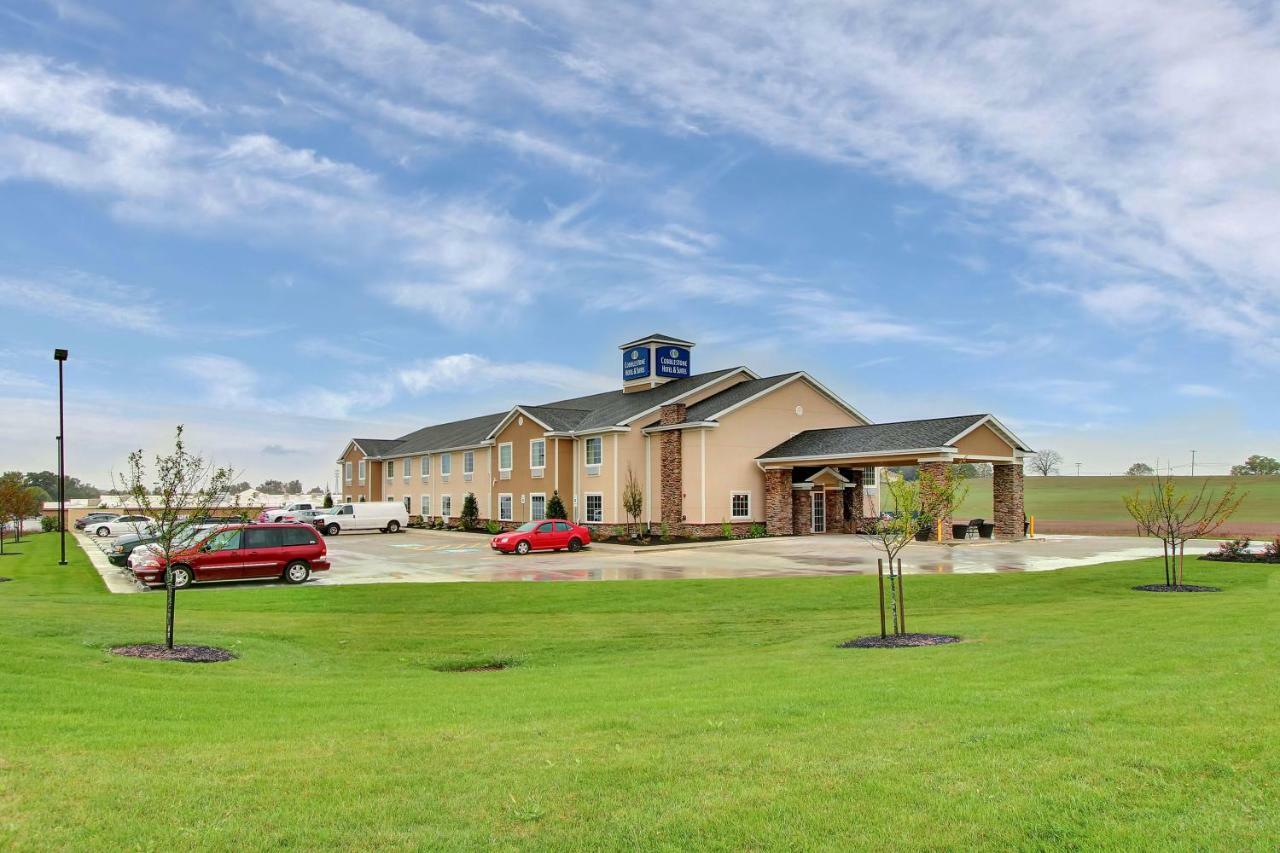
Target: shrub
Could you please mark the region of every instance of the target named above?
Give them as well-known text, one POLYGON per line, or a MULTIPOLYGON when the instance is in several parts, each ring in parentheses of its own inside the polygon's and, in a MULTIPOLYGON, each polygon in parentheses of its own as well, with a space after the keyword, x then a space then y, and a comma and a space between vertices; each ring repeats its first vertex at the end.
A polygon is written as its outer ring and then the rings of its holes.
POLYGON ((755 523, 750 526, 749 533, 750 538, 764 538, 767 534, 765 526, 759 523, 755 523))
POLYGON ((486 525, 487 532, 491 535, 495 535, 501 532, 502 528, 498 522, 493 520, 489 520, 486 525))
POLYGON ((728 539, 734 538, 733 525, 726 521, 722 521, 721 528, 721 534, 723 538, 728 539))
POLYGON ((556 519, 567 519, 568 515, 562 500, 559 495, 556 489, 547 503, 546 512, 546 517, 556 519))
POLYGON ((1274 540, 1265 546, 1262 553, 1262 558, 1265 562, 1272 563, 1280 563, 1280 536, 1277 536, 1274 540))
POLYGON ((51 516, 42 515, 40 520, 41 530, 44 532, 52 532, 58 528, 58 523, 56 518, 51 516))
POLYGON ((622 540, 625 538, 626 532, 624 528, 620 526, 615 526, 612 530, 611 534, 614 539, 622 540))
POLYGON ((1217 550, 1205 555, 1207 559, 1227 561, 1249 561, 1252 557, 1249 549, 1251 540, 1247 537, 1222 542, 1217 550))
POLYGON ((660 539, 665 542, 671 539, 669 528, 666 522, 662 522, 660 525, 660 539))
POLYGON ((478 525, 478 504, 475 496, 473 492, 468 492, 465 498, 459 520, 460 527, 464 530, 470 530, 475 529, 478 525))

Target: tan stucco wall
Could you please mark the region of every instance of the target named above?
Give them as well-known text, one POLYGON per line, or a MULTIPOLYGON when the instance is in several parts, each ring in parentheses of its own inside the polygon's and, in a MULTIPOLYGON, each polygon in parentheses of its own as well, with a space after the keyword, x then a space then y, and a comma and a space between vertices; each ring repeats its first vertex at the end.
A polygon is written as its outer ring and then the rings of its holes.
POLYGON ((498 496, 505 493, 512 494, 513 521, 521 522, 529 520, 530 494, 543 493, 548 502, 557 490, 571 515, 573 440, 545 436, 546 429, 531 418, 518 415, 495 437, 493 451, 493 478, 499 478, 498 461, 500 444, 512 443, 512 469, 510 479, 497 481, 493 486, 493 518, 498 519, 498 496), (546 443, 546 462, 543 477, 534 479, 530 465, 530 441, 542 437, 546 443))
POLYGON ((802 379, 798 379, 724 416, 718 427, 707 431, 706 515, 701 514, 701 495, 690 492, 686 480, 686 514, 691 523, 718 523, 731 518, 730 495, 731 491, 750 491, 751 497, 752 521, 764 522, 764 476, 754 461, 757 456, 797 433, 805 430, 858 425, 862 422, 802 379), (796 415, 796 406, 802 407, 802 414, 796 415))
POLYGON ((985 423, 955 444, 961 456, 968 455, 1010 457, 1015 449, 985 423))

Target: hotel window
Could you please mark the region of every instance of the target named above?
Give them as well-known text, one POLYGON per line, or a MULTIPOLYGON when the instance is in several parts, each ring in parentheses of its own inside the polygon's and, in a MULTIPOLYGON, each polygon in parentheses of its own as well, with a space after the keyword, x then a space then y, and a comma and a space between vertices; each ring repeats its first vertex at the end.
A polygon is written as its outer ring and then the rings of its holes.
POLYGON ((412 458, 407 458, 402 461, 403 471, 403 479, 407 482, 411 479, 412 462, 412 458))
POLYGON ((876 486, 876 473, 877 469, 874 467, 868 467, 863 469, 862 478, 862 486, 876 486))
POLYGON ((390 480, 394 479, 395 463, 392 459, 385 462, 386 470, 386 479, 390 480))
POLYGON ((431 469, 431 459, 430 455, 424 455, 420 461, 420 467, 421 477, 424 481, 430 479, 431 469))
POLYGON ((750 492, 731 492, 731 517, 735 519, 751 519, 750 496, 750 492))
POLYGON ((353 467, 351 462, 344 462, 344 481, 348 484, 352 482, 352 469, 353 467))
POLYGON ((446 519, 451 518, 451 495, 442 495, 441 500, 441 516, 446 519))
POLYGON ((358 480, 361 484, 365 483, 366 479, 367 462, 363 459, 361 459, 358 464, 358 480))
POLYGON ((405 496, 403 500, 406 513, 412 513, 411 500, 411 496, 405 496))
POLYGON ((546 497, 545 493, 531 493, 529 496, 530 512, 529 520, 534 521, 542 520, 546 518, 546 497))
POLYGON ((430 515, 431 497, 430 495, 421 495, 421 514, 425 517, 430 515))
POLYGON ((540 469, 545 467, 546 461, 546 446, 545 439, 534 439, 530 441, 530 467, 534 469, 540 469))
POLYGON ((513 496, 510 494, 499 494, 498 508, 499 512, 499 521, 513 521, 513 496))
POLYGON ((452 454, 448 453, 440 454, 440 472, 442 479, 447 480, 451 473, 451 464, 452 454))
POLYGON ((463 468, 464 480, 470 481, 473 477, 474 469, 474 451, 465 451, 463 457, 463 468))
POLYGON ((510 471, 513 467, 513 445, 510 443, 503 443, 499 445, 499 462, 498 467, 500 471, 510 471))
POLYGON ((603 498, 602 494, 593 494, 589 493, 585 495, 586 516, 585 520, 589 523, 599 523, 603 522, 603 498))
POLYGON ((603 436, 593 436, 585 439, 585 464, 589 466, 601 466, 603 459, 603 436))

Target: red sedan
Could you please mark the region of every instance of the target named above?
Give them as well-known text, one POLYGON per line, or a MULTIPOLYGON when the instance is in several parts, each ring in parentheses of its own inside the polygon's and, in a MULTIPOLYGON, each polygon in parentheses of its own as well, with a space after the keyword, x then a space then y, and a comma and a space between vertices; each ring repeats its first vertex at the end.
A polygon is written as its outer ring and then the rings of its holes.
MULTIPOLYGON (((227 581, 261 578, 278 578, 292 584, 300 584, 307 580, 312 572, 328 570, 327 546, 316 531, 304 525, 286 524, 261 524, 226 527, 200 539, 172 556, 174 588, 184 588, 195 582, 227 581)), ((133 571, 138 580, 151 587, 165 584, 165 559, 155 554, 135 565, 133 571)))
POLYGON ((525 523, 511 532, 499 534, 491 539, 491 547, 495 550, 504 553, 515 553, 523 555, 535 550, 568 551, 575 552, 591 542, 589 528, 574 524, 562 519, 550 519, 525 523))

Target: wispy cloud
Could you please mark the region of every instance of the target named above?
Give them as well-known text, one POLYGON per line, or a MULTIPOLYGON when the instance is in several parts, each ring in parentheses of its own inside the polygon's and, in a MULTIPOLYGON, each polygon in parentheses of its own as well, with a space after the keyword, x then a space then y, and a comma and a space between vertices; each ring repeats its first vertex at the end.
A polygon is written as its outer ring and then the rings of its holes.
MULTIPOLYGON (((405 388, 414 393, 467 389, 472 391, 502 385, 515 390, 529 385, 566 392, 575 395, 613 389, 618 384, 614 378, 588 372, 552 363, 535 361, 515 362, 496 362, 484 357, 469 353, 460 353, 418 362, 414 365, 399 371, 398 378, 405 388)), ((520 391, 512 391, 516 398, 520 399, 520 391)))
POLYGON ((1209 398, 1220 399, 1230 396, 1223 387, 1212 385, 1192 383, 1178 385, 1176 389, 1177 393, 1183 396, 1195 398, 1209 398))

